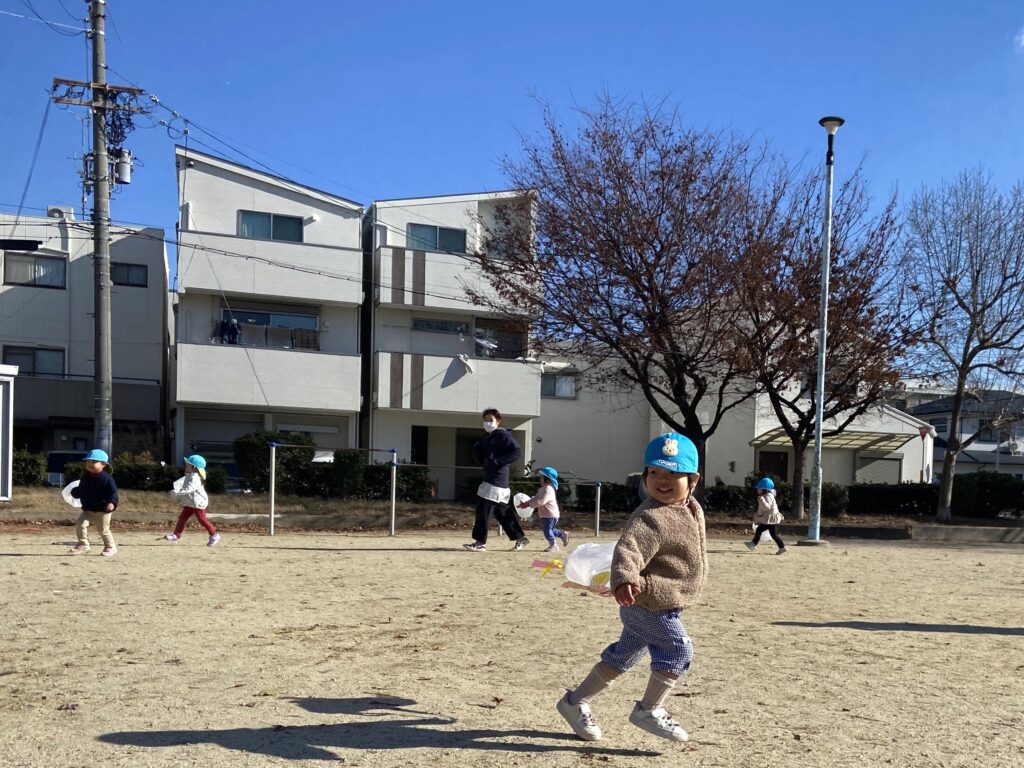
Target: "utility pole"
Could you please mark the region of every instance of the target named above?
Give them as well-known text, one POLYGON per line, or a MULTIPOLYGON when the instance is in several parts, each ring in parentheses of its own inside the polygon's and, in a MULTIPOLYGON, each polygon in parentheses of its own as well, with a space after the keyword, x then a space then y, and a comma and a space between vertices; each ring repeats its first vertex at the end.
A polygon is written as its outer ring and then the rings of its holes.
MULTIPOLYGON (((54 102, 90 107, 92 122, 92 142, 91 165, 86 160, 85 187, 92 190, 93 200, 92 220, 94 251, 94 446, 112 454, 112 422, 113 400, 111 337, 110 222, 110 193, 115 174, 110 164, 111 149, 107 144, 114 142, 113 153, 119 162, 127 157, 130 164, 130 153, 123 152, 120 147, 131 126, 131 114, 144 110, 133 103, 142 93, 141 89, 121 86, 108 86, 106 75, 105 20, 106 0, 90 0, 90 36, 92 43, 92 82, 53 79, 54 102)), ((130 165, 124 170, 125 184, 130 178, 130 165)))
POLYGON ((106 135, 106 107, 105 0, 93 0, 90 7, 92 46, 92 123, 94 166, 93 205, 94 275, 95 282, 94 431, 94 446, 112 454, 112 400, 110 247, 109 234, 110 212, 109 208, 110 186, 110 171, 106 135))

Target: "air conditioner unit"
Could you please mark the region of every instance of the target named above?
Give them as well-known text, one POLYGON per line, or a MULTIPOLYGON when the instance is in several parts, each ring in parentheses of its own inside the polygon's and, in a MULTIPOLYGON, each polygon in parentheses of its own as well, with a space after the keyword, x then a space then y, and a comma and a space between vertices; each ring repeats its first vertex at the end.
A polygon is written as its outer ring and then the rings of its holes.
POLYGON ((1009 448, 1011 455, 1019 456, 1024 454, 1024 447, 1021 443, 1017 442, 1010 442, 1007 447, 1009 448))
POLYGON ((69 221, 74 220, 74 211, 72 207, 58 206, 50 206, 47 210, 47 217, 56 219, 69 220, 69 221))

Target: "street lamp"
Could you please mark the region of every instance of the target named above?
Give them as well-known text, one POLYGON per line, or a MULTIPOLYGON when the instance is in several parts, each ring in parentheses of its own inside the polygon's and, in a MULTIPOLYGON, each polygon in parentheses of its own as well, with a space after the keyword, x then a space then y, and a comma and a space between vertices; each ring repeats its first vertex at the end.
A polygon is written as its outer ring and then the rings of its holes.
POLYGON ((827 314, 832 223, 833 177, 834 155, 833 148, 834 136, 845 120, 836 116, 827 116, 818 121, 827 132, 826 175, 826 193, 822 240, 822 258, 816 389, 814 446, 808 538, 797 543, 807 545, 828 544, 820 539, 821 496, 822 482, 822 431, 827 329, 827 314))

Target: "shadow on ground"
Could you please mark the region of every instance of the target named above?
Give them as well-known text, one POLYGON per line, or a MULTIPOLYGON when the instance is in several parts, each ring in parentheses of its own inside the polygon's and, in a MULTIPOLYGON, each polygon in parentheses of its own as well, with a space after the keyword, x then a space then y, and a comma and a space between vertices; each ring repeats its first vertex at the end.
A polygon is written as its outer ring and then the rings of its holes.
POLYGON ((775 626, 803 627, 808 628, 829 628, 850 629, 866 631, 916 632, 1001 635, 1012 636, 1024 636, 1024 628, 1014 627, 1001 627, 976 625, 934 624, 895 622, 842 621, 828 622, 776 621, 771 623, 775 626))
POLYGON ((158 748, 207 743, 238 751, 296 760, 340 760, 331 749, 459 749, 521 753, 568 752, 613 757, 653 757, 661 753, 652 751, 587 747, 571 733, 518 729, 452 729, 457 720, 410 708, 416 704, 415 700, 390 697, 361 697, 342 699, 290 699, 295 704, 311 713, 327 715, 346 715, 366 718, 366 722, 215 730, 135 731, 107 733, 98 737, 100 741, 111 744, 158 748))

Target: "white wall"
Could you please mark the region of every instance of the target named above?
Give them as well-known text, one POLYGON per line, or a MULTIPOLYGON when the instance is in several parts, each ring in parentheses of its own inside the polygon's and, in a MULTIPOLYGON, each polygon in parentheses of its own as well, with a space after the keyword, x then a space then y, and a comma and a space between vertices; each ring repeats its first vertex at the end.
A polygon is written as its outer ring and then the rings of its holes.
POLYGON ((176 152, 178 183, 187 211, 187 219, 183 217, 181 230, 237 235, 238 211, 243 210, 270 213, 307 218, 315 215, 319 220, 306 222, 303 227, 303 242, 309 244, 361 248, 361 208, 357 205, 353 208, 335 200, 333 196, 290 182, 286 182, 200 153, 190 152, 188 156, 192 164, 189 168, 180 147, 176 152))

